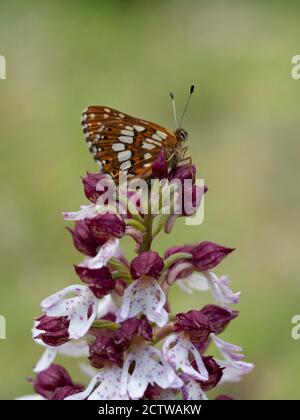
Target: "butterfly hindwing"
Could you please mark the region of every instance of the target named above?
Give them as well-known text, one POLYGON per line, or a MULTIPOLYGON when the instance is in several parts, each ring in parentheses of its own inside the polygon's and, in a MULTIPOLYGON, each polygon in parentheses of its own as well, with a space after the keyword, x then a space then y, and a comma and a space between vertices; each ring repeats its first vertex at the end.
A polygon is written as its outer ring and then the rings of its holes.
POLYGON ((165 144, 169 141, 174 142, 176 139, 172 132, 154 123, 136 118, 123 113, 108 107, 96 106, 91 106, 82 113, 82 123, 84 135, 95 160, 99 163, 101 171, 110 175, 115 179, 117 179, 119 172, 123 171, 132 177, 144 177, 145 174, 151 173, 151 164, 159 154, 165 144))

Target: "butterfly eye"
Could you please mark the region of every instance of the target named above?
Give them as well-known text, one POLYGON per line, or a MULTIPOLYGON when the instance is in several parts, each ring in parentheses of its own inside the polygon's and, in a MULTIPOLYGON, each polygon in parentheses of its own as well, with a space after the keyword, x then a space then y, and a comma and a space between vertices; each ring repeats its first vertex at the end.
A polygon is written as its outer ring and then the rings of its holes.
POLYGON ((176 136, 182 141, 186 141, 188 136, 188 134, 184 129, 180 128, 176 130, 176 136))

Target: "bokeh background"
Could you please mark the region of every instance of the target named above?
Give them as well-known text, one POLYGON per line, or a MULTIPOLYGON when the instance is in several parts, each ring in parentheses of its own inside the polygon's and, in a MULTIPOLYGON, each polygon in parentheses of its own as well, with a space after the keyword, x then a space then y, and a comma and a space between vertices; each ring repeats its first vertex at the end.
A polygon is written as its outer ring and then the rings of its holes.
MULTIPOLYGON (((255 362, 256 368, 242 383, 222 389, 237 398, 254 399, 299 399, 300 342, 291 339, 291 317, 300 312, 299 257, 299 151, 300 82, 291 78, 291 57, 300 53, 299 1, 157 1, 29 1, 0 0, 0 51, 7 59, 7 80, 0 80, 0 134, 1 194, 0 217, 1 241, 0 313, 7 318, 7 340, 0 342, 0 399, 10 399, 31 392, 31 387, 25 380, 43 350, 31 341, 32 318, 40 314, 39 303, 41 299, 75 281, 72 265, 82 258, 74 249, 61 216, 61 210, 74 210, 85 203, 79 178, 88 170, 95 171, 96 167, 87 151, 80 125, 81 110, 89 104, 104 104, 172 128, 174 125, 168 91, 176 91, 178 108, 182 107, 191 83, 196 84, 196 91, 184 125, 190 133, 189 149, 198 170, 210 189, 206 196, 205 221, 202 226, 188 227, 179 222, 172 235, 161 237, 155 244, 160 251, 178 243, 208 240, 235 247, 236 251, 221 264, 217 271, 231 275, 233 290, 242 290, 241 315, 222 336, 244 347, 247 361, 255 362)), ((197 294, 185 298, 173 289, 174 310, 197 308, 212 298, 197 294)), ((67 362, 76 379, 80 374, 75 364, 67 362)))

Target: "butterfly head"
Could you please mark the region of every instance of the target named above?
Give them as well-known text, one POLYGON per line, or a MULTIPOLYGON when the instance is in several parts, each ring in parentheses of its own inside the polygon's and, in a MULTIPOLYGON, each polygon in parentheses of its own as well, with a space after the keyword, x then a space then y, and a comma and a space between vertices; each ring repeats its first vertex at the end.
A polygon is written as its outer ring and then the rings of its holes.
POLYGON ((188 136, 188 135, 187 131, 182 128, 178 128, 175 133, 176 135, 176 137, 179 141, 184 142, 187 140, 188 136))
POLYGON ((170 93, 173 108, 175 123, 178 128, 176 129, 175 134, 178 140, 184 142, 187 140, 188 135, 187 131, 182 128, 182 122, 187 109, 190 102, 191 97, 194 91, 194 85, 192 85, 190 89, 189 97, 188 98, 185 106, 180 119, 178 123, 175 102, 175 98, 173 94, 174 93, 170 93))

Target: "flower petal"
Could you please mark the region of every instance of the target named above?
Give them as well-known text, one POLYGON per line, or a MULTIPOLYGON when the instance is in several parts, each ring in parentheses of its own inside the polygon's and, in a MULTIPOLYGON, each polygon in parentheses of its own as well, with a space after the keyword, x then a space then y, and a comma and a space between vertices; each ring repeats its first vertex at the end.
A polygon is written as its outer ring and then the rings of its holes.
POLYGON ((132 352, 128 354, 123 366, 123 370, 121 380, 121 393, 122 395, 127 392, 132 399, 137 399, 142 398, 149 384, 156 384, 163 389, 172 388, 180 388, 183 384, 179 377, 175 373, 169 364, 164 361, 160 352, 152 347, 147 345, 135 348, 132 352), (135 363, 133 371, 129 374, 129 369, 133 361, 135 363))
POLYGON ((241 293, 239 292, 235 293, 229 288, 230 282, 227 276, 223 276, 219 278, 218 276, 211 272, 208 272, 205 274, 210 286, 214 297, 217 302, 222 306, 224 306, 232 304, 236 304, 240 302, 240 297, 241 293))
POLYGON ((221 384, 228 382, 236 383, 241 381, 244 375, 249 373, 254 369, 254 365, 252 363, 242 362, 244 361, 234 362, 218 361, 218 363, 221 367, 225 368, 223 372, 223 375, 221 380, 220 383, 221 384))
POLYGON ((132 260, 130 269, 133 279, 137 279, 143 276, 143 275, 155 278, 157 279, 160 275, 162 271, 164 266, 164 262, 157 252, 151 251, 143 252, 136 257, 132 260))
POLYGON ((209 287, 207 279, 204 275, 195 272, 184 278, 180 279, 180 277, 176 282, 176 284, 184 291, 189 294, 192 294, 194 290, 197 291, 208 291, 209 287))
POLYGON ((114 239, 106 242, 100 249, 96 256, 91 258, 86 259, 82 264, 79 265, 86 267, 87 267, 91 269, 96 269, 101 268, 107 265, 109 259, 115 256, 119 250, 119 241, 118 239, 114 239))
POLYGON ((108 314, 115 314, 117 310, 117 307, 114 302, 111 295, 106 295, 100 300, 98 304, 98 308, 97 319, 99 319, 103 318, 108 314))
POLYGON ((85 205, 81 206, 80 210, 75 212, 63 212, 63 216, 65 220, 72 221, 76 221, 94 217, 97 215, 96 209, 96 205, 95 204, 91 204, 89 205, 85 205))
POLYGON ((70 339, 78 339, 82 337, 86 334, 96 317, 98 309, 98 300, 90 290, 88 287, 74 285, 68 287, 57 293, 47 298, 42 302, 41 306, 48 316, 67 316, 70 321, 68 330, 70 339), (75 297, 67 299, 63 298, 70 293, 75 293, 75 297))
POLYGON ((214 334, 211 334, 211 337, 214 342, 222 355, 224 356, 226 360, 235 361, 241 361, 244 357, 244 356, 241 352, 243 351, 242 347, 236 345, 225 341, 221 339, 214 334))
POLYGON ((93 400, 128 400, 129 398, 127 394, 120 396, 120 384, 122 369, 114 365, 103 367, 101 372, 96 375, 91 381, 85 391, 71 396, 66 398, 66 400, 86 400, 84 399, 93 400), (96 388, 94 387, 99 384, 96 388))
POLYGON ((84 357, 88 357, 89 355, 89 347, 86 341, 84 340, 81 340, 77 341, 68 341, 70 342, 64 344, 58 348, 58 352, 66 356, 77 358, 84 357))
POLYGON ((202 381, 206 381, 209 379, 209 375, 204 363, 200 354, 196 348, 183 333, 175 333, 168 337, 165 341, 163 348, 163 353, 166 360, 172 365, 174 369, 179 370, 186 374, 190 377, 202 381), (190 354, 193 355, 197 365, 198 371, 194 369, 190 361, 190 354))
POLYGON ((33 370, 36 374, 37 373, 41 372, 47 369, 53 362, 57 354, 58 350, 58 348, 56 347, 46 347, 46 348, 42 356, 37 363, 33 370))
POLYGON ((211 338, 219 350, 222 355, 224 356, 224 360, 216 360, 220 367, 224 367, 223 375, 220 383, 229 382, 239 382, 242 378, 242 376, 248 373, 253 370, 254 366, 252 363, 247 363, 242 361, 244 355, 240 352, 242 352, 242 348, 232 343, 226 342, 215 335, 211 333, 211 338))
POLYGON ((206 395, 201 388, 200 384, 195 380, 191 379, 184 385, 184 386, 182 390, 183 398, 185 400, 208 400, 207 396, 206 395))
POLYGON ((155 280, 135 280, 126 290, 123 299, 122 305, 117 314, 117 322, 122 322, 141 313, 145 314, 148 320, 155 323, 160 327, 164 326, 168 321, 168 314, 164 308, 166 300, 165 295, 159 285, 155 280))
POLYGON ((30 395, 26 395, 16 398, 16 400, 46 400, 45 398, 40 395, 36 394, 32 394, 30 395))

